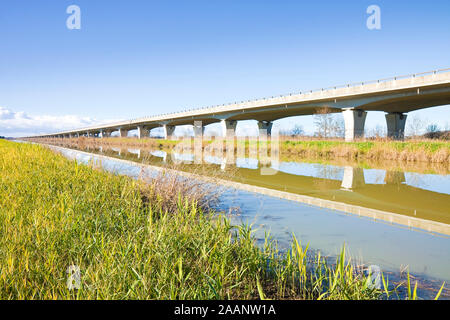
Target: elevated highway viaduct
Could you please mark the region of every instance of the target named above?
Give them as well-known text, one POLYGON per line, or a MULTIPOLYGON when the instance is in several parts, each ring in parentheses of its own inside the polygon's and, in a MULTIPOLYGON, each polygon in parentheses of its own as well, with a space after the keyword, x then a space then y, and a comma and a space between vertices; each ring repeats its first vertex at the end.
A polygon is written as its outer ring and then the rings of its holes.
POLYGON ((224 136, 234 135, 238 120, 257 120, 260 129, 265 129, 270 135, 273 121, 287 117, 314 114, 325 108, 333 113, 342 112, 345 124, 345 141, 351 141, 363 137, 366 117, 369 111, 386 111, 387 136, 394 139, 403 139, 407 113, 416 110, 431 107, 450 104, 450 69, 443 69, 423 73, 378 80, 344 85, 327 88, 260 99, 251 100, 154 116, 54 133, 38 136, 32 138, 58 138, 88 136, 109 137, 113 132, 118 131, 120 136, 127 136, 129 131, 137 130, 139 138, 147 137, 152 129, 163 126, 166 139, 173 135, 176 126, 187 125, 194 125, 194 134, 202 134, 205 126, 217 122, 221 123, 224 136))

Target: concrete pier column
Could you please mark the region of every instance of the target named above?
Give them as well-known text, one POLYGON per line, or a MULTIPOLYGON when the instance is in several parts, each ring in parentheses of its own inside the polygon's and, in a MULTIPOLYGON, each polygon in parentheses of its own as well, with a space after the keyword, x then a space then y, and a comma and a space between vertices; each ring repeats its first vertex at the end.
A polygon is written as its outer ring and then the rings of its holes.
POLYGON ((266 130, 266 134, 267 136, 271 136, 272 129, 273 123, 272 121, 258 121, 258 125, 259 131, 261 134, 261 130, 266 130))
POLYGON ((102 130, 100 132, 101 138, 106 138, 111 136, 111 132, 110 131, 102 130))
POLYGON ((175 126, 167 125, 163 125, 164 134, 164 138, 167 140, 174 139, 174 132, 176 127, 175 126))
POLYGON ((128 132, 130 131, 120 128, 119 129, 119 136, 122 137, 126 137, 128 136, 128 132))
POLYGON ((202 138, 204 133, 205 127, 203 126, 201 121, 195 121, 193 126, 194 136, 195 137, 197 138, 198 137, 202 138))
POLYGON ((364 135, 364 128, 365 120, 368 113, 362 110, 352 109, 344 109, 343 113, 345 125, 345 141, 349 142, 353 141, 357 138, 362 138, 364 135))
POLYGON ((222 132, 222 136, 228 138, 234 138, 235 134, 236 127, 237 125, 237 121, 235 120, 221 120, 222 132))
POLYGON ((389 113, 385 115, 387 124, 387 134, 388 138, 396 139, 397 140, 403 140, 404 138, 404 133, 406 120, 407 116, 406 114, 398 113, 389 113))
POLYGON ((150 130, 149 130, 144 126, 139 126, 137 127, 138 135, 138 139, 147 138, 148 138, 150 134, 150 130))
POLYGON ((342 181, 341 188, 344 190, 351 191, 351 190, 362 186, 365 185, 364 173, 362 168, 357 168, 349 166, 345 166, 344 169, 344 176, 342 181))

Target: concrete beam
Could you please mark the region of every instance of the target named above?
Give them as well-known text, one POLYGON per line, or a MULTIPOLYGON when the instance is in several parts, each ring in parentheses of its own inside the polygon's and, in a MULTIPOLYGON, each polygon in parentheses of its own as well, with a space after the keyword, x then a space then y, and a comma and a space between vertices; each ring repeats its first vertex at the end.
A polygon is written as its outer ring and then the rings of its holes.
POLYGON ((406 120, 407 116, 406 114, 398 113, 389 113, 385 115, 387 124, 387 134, 388 138, 391 138, 397 140, 403 140, 404 138, 404 133, 406 120))
POLYGON ((260 134, 261 136, 261 130, 266 130, 265 132, 267 136, 271 136, 271 134, 273 123, 272 121, 258 121, 258 126, 260 134))
POLYGON ((368 113, 362 110, 352 109, 345 109, 343 113, 345 125, 345 141, 349 142, 353 141, 357 138, 362 138, 364 135, 364 130, 365 120, 368 113))
POLYGON ((174 137, 174 132, 176 128, 176 126, 167 125, 163 125, 164 137, 167 140, 173 139, 174 137))
POLYGON ((222 136, 228 138, 234 138, 235 134, 236 127, 237 125, 237 121, 235 120, 221 120, 222 132, 222 136))

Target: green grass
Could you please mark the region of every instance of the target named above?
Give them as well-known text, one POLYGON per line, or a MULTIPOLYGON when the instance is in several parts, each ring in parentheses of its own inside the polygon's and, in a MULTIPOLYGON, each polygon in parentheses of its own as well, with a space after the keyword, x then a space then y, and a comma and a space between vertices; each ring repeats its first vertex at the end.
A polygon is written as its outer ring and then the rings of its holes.
POLYGON ((294 239, 292 249, 285 253, 278 251, 276 244, 268 237, 263 248, 257 246, 249 226, 232 226, 227 218, 213 212, 201 211, 201 198, 186 197, 176 186, 170 186, 172 196, 163 195, 164 189, 161 182, 146 184, 127 177, 110 174, 66 159, 41 146, 0 141, 0 299, 247 299, 270 298, 329 299, 376 299, 381 297, 383 291, 371 289, 365 276, 358 272, 350 261, 346 261, 344 249, 334 265, 328 265, 320 255, 311 254, 294 239), (67 286, 67 268, 72 265, 80 266, 81 274, 81 287, 77 290, 69 290, 67 286))

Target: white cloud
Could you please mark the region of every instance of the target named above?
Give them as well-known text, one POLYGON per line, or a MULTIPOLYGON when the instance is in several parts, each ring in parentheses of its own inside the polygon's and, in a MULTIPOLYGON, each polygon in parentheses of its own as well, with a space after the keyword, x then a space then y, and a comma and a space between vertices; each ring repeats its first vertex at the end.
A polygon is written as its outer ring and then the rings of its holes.
POLYGON ((30 116, 23 112, 15 112, 9 109, 0 106, 0 136, 7 136, 16 137, 42 134, 68 130, 76 128, 80 128, 103 123, 113 122, 116 120, 99 120, 88 117, 82 117, 74 115, 58 116, 42 115, 44 116, 30 116))

